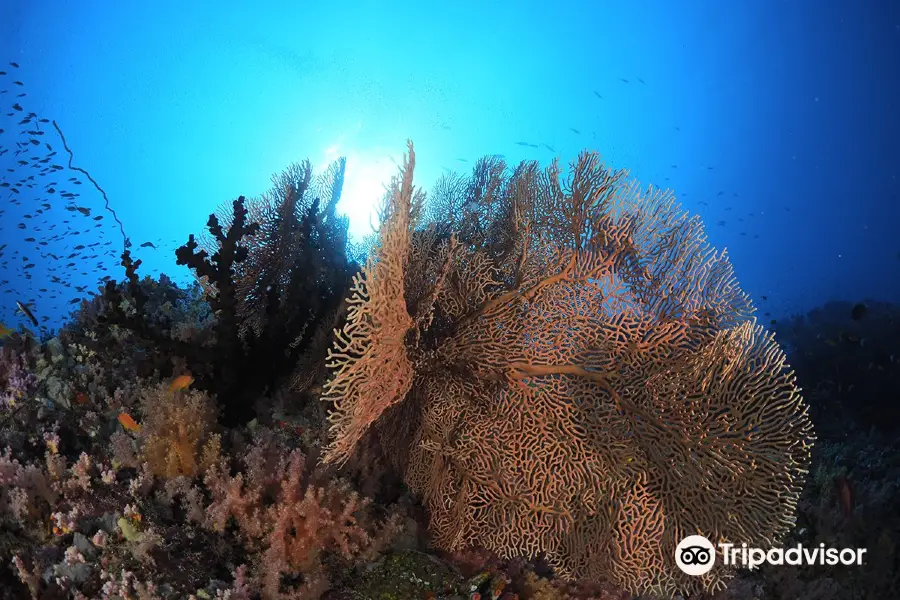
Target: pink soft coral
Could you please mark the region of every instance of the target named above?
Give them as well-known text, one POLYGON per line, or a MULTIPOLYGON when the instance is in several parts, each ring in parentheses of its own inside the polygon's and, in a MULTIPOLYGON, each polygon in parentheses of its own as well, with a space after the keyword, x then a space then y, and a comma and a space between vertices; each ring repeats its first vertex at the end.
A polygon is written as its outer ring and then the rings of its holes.
POLYGON ((302 583, 294 587, 291 593, 303 598, 317 598, 331 586, 321 558, 328 552, 349 561, 373 560, 388 544, 401 529, 399 514, 392 515, 384 523, 376 524, 369 513, 370 499, 362 497, 346 482, 316 469, 311 458, 299 450, 294 450, 271 466, 262 445, 256 444, 245 457, 246 472, 232 476, 223 462, 207 472, 204 480, 213 500, 207 510, 207 526, 216 531, 225 531, 232 517, 248 547, 262 548, 262 558, 257 578, 264 600, 279 600, 286 597, 281 592, 282 576, 302 576, 302 583))

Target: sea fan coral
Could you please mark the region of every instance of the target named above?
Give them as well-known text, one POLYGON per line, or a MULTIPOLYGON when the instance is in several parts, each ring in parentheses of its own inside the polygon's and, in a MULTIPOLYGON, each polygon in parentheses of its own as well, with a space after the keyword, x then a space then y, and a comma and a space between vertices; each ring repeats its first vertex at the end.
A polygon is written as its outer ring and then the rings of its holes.
POLYGON ((255 395, 266 389, 275 390, 287 378, 294 389, 303 392, 324 375, 323 352, 328 340, 321 334, 334 328, 352 269, 345 255, 347 219, 334 213, 343 182, 344 162, 339 160, 313 184, 310 163, 292 167, 273 179, 273 189, 258 199, 234 201, 230 214, 211 215, 208 225, 211 236, 203 240, 204 249, 193 239, 177 250, 178 262, 193 269, 207 290, 211 304, 219 316, 214 377, 197 381, 199 386, 215 391, 226 424, 236 424, 251 417, 255 395))
POLYGON ((626 183, 626 172, 605 169, 596 154, 582 153, 573 164, 571 180, 562 181, 556 162, 543 172, 526 162, 510 173, 498 158, 479 161, 471 180, 446 179, 426 205, 411 183, 415 158, 411 145, 408 161, 386 197, 379 243, 353 288, 347 322, 329 355, 332 374, 324 398, 334 403, 327 461, 343 463, 373 426, 413 490, 425 496, 437 545, 451 551, 476 543, 505 556, 545 554, 563 576, 611 581, 633 592, 666 594, 718 589, 731 574, 725 568, 691 579, 676 569, 672 550, 685 534, 701 532, 715 543, 734 540, 764 546, 777 542, 790 527, 813 440, 811 423, 780 348, 751 318, 752 306, 735 281, 727 257, 707 246, 701 222, 680 210, 671 194, 626 183))
MULTIPOLYGON (((248 199, 242 196, 207 219, 207 234, 198 239, 192 235, 176 252, 177 263, 193 269, 215 319, 211 321, 198 314, 197 330, 171 319, 159 319, 150 297, 154 287, 141 282, 136 273, 141 261, 133 261, 129 251, 123 252, 122 263, 126 270, 126 283, 107 282, 102 301, 90 311, 99 326, 95 337, 107 339, 125 329, 129 343, 150 348, 143 362, 165 373, 173 359, 195 376, 195 386, 214 395, 222 424, 230 427, 252 420, 257 403, 264 394, 287 388, 304 395, 324 378, 324 358, 332 330, 343 319, 342 301, 355 267, 345 256, 347 218, 335 213, 343 182, 344 162, 339 161, 315 179, 308 162, 294 166, 273 178, 273 189, 259 198, 248 199)), ((175 299, 192 297, 178 290, 171 290, 175 299)))

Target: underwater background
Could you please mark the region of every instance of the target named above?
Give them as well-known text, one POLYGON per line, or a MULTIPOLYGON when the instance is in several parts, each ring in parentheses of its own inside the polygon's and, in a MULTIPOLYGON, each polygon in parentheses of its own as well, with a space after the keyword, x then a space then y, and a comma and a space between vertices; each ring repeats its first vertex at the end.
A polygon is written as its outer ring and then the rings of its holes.
POLYGON ((625 2, 147 2, 6 2, 0 5, 0 598, 289 600, 294 599, 549 600, 655 598, 762 600, 900 598, 900 10, 897 1, 625 2), (673 569, 671 535, 700 522, 759 536, 756 542, 868 548, 863 567, 765 567, 691 579, 673 569), (613 523, 579 522, 578 534, 548 540, 561 525, 496 516, 502 503, 550 496, 574 510, 593 497, 613 523), (579 186, 563 186, 553 205, 555 158, 561 175, 616 198, 616 209, 573 209, 579 186), (696 484, 703 500, 686 507, 670 483, 696 484), (584 235, 599 258, 562 260, 584 235), (669 190, 692 222, 675 213, 659 190, 669 190), (511 299, 528 280, 527 311, 511 299), (515 430, 545 418, 558 429, 515 430), (510 474, 516 484, 500 493, 491 485, 510 474), (644 187, 632 194, 619 168, 644 187), (519 455, 521 437, 539 448, 519 455), (567 238, 592 213, 592 226, 567 238), (622 551, 610 539, 638 540, 622 551), (704 240, 727 257, 704 254, 704 240), (587 484, 567 469, 592 472, 587 484), (581 283, 564 287, 574 268, 581 283))
MULTIPOLYGON (((773 319, 803 312, 831 300, 900 300, 900 182, 896 166, 900 160, 900 9, 894 1, 867 2, 691 2, 680 6, 650 2, 525 2, 455 2, 440 6, 370 2, 199 3, 5 2, 0 27, 1 55, 21 66, 4 77, 3 146, 12 149, 21 113, 8 110, 22 91, 21 106, 60 123, 80 165, 101 182, 148 272, 164 272, 182 282, 190 276, 171 264, 172 251, 213 208, 239 194, 261 194, 274 171, 307 157, 319 168, 341 155, 348 159, 341 209, 351 216, 351 236, 369 232, 375 207, 411 138, 421 158, 417 179, 427 190, 444 171, 468 172, 481 155, 502 153, 508 161, 571 159, 583 148, 597 149, 612 166, 626 168, 642 183, 673 189, 686 208, 704 218, 712 245, 727 248, 743 286, 773 319)), ((17 298, 33 303, 50 328, 59 325, 79 292, 48 280, 48 268, 64 266, 47 254, 63 255, 71 238, 38 249, 25 241, 34 231, 15 229, 32 204, 48 199, 41 189, 25 190, 17 197, 4 188, 1 230, 4 244, 0 320, 10 323, 17 298)), ((87 260, 79 253, 66 273, 67 284, 93 286, 99 276, 117 271, 115 256, 87 260)), ((30 171, 9 152, 0 158, 6 182, 30 171)), ((72 215, 72 229, 80 225, 79 214, 53 210, 34 223, 35 231, 72 215)), ((100 194, 83 186, 77 203, 103 215, 100 194)), ((108 216, 86 236, 93 241, 115 236, 115 223, 108 216)))

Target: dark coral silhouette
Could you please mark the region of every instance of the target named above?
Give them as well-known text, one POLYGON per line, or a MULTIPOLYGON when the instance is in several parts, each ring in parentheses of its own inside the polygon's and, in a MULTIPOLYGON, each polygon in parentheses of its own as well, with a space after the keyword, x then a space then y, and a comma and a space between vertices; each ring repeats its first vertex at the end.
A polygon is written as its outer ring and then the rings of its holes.
POLYGON ((143 310, 148 298, 136 274, 141 261, 133 263, 127 249, 122 256, 127 275, 125 285, 107 282, 100 319, 105 327, 115 325, 131 332, 139 339, 151 341, 159 353, 153 362, 157 367, 166 356, 175 356, 196 379, 195 386, 216 396, 222 424, 233 426, 254 418, 254 404, 264 395, 286 386, 303 393, 322 380, 327 335, 341 317, 341 303, 355 266, 345 256, 347 220, 334 213, 343 181, 344 163, 339 161, 314 183, 309 163, 292 167, 274 179, 274 190, 257 199, 237 198, 228 211, 210 215, 207 225, 210 235, 198 241, 193 235, 176 251, 177 263, 192 269, 205 289, 205 297, 216 317, 211 335, 181 340, 151 321, 143 310))

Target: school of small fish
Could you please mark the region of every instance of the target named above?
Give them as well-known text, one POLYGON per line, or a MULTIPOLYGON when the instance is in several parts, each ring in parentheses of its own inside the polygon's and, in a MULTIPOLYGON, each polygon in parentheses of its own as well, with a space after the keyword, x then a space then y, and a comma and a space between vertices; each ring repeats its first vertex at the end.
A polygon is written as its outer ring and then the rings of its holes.
MULTIPOLYGON (((715 220, 717 227, 728 227, 730 223, 739 227, 738 236, 753 239, 760 239, 765 233, 765 212, 756 213, 751 211, 735 217, 730 221, 726 219, 715 220)), ((593 89, 593 101, 599 104, 612 98, 636 92, 648 83, 640 77, 630 78, 619 78, 603 93, 593 89), (635 80, 640 85, 634 85, 635 80)), ((710 201, 715 201, 726 213, 735 209, 734 204, 740 196, 737 192, 728 193, 724 190, 719 190, 708 199, 698 200, 697 205, 705 207, 710 206, 710 201), (726 198, 730 198, 730 202, 726 203, 726 198)), ((553 155, 557 154, 555 146, 544 142, 520 141, 513 142, 514 145, 534 150, 545 150, 553 155)), ((585 136, 589 132, 592 142, 597 141, 597 131, 587 132, 583 129, 569 126, 567 136, 577 136, 576 140, 585 136)), ((716 170, 714 165, 698 165, 697 169, 708 172, 716 170)), ((682 131, 680 126, 672 125, 672 131, 678 134, 682 131)), ((679 164, 673 164, 668 167, 674 172, 679 168, 679 164)), ((456 158, 458 163, 469 163, 466 158, 456 158)), ((454 170, 444 165, 443 170, 451 174, 454 170)), ((790 206, 782 206, 783 212, 791 212, 790 206)), ((682 193, 677 196, 684 201, 688 193, 682 193)), ((671 176, 665 176, 664 181, 671 181, 671 176)), ((501 154, 496 154, 495 158, 506 158, 501 154)), ((448 125, 443 129, 451 129, 448 125)))
MULTIPOLYGON (((119 263, 121 248, 107 235, 113 225, 109 223, 95 194, 83 194, 83 174, 78 167, 71 167, 70 156, 58 149, 62 141, 54 122, 27 109, 28 97, 16 61, 0 71, 0 138, 0 223, 0 311, 15 305, 17 313, 39 330, 45 329, 52 315, 64 316, 111 277, 110 273, 119 263)), ((741 229, 739 236, 759 239, 765 232, 765 212, 750 211, 731 220, 719 219, 714 222, 721 228, 735 222, 741 229)), ((712 197, 696 201, 699 206, 707 207, 715 200, 723 212, 731 212, 740 194, 719 189, 712 197)), ((633 92, 647 84, 641 77, 620 79, 612 85, 633 92)), ((515 145, 556 154, 554 145, 516 140, 515 145)), ((603 93, 593 89, 594 101, 601 102, 620 92, 611 87, 603 93)), ((158 250, 161 240, 140 242, 138 249, 158 250)), ((582 137, 583 129, 570 127, 566 135, 582 137)), ((704 165, 697 168, 713 172, 714 166, 704 165)), ((680 167, 677 163, 669 166, 673 172, 680 167)), ((673 124, 673 131, 681 133, 681 128, 673 124)), ((459 163, 468 163, 466 158, 456 158, 459 163)), ((8 324, 14 322, 0 312, 8 324)), ((785 212, 791 212, 790 206, 783 206, 785 212)), ((683 192, 678 198, 683 199, 689 194, 683 192)), ((596 131, 590 135, 596 141, 596 131)), ((505 159, 498 153, 494 158, 505 159)))
MULTIPOLYGON (((89 185, 85 187, 84 174, 73 168, 52 120, 28 109, 28 96, 16 62, 0 67, 0 314, 7 326, 0 330, 0 337, 16 323, 46 330, 56 318, 63 317, 114 275, 120 259, 121 242, 115 241, 110 218, 103 214, 103 202, 89 185), (15 315, 9 315, 9 310, 15 308, 15 315)), ((140 248, 156 250, 160 241, 140 243, 140 248)))

